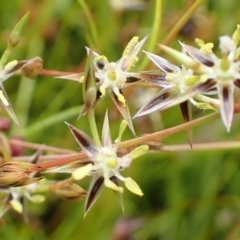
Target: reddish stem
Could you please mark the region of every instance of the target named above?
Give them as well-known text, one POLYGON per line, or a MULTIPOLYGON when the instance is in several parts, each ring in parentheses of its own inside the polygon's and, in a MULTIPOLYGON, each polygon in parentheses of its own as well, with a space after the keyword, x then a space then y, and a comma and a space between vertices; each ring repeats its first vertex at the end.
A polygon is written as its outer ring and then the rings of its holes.
POLYGON ((78 160, 82 160, 86 158, 87 157, 85 153, 81 153, 79 154, 73 155, 56 159, 56 160, 45 162, 37 164, 29 170, 32 171, 41 172, 45 170, 53 167, 57 167, 60 166, 74 162, 78 160))
POLYGON ((70 72, 65 72, 61 71, 53 70, 42 69, 40 73, 40 75, 47 76, 51 76, 55 77, 60 76, 65 76, 73 74, 77 74, 76 73, 70 72))

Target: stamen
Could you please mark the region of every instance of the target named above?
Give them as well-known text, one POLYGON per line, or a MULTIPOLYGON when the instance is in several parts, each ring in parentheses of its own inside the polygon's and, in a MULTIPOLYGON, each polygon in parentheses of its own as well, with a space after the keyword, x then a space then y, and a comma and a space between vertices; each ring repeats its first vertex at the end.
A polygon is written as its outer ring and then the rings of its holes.
POLYGON ((107 177, 104 181, 105 186, 121 193, 123 193, 123 188, 118 186, 109 179, 107 177))
POLYGON ((106 93, 106 88, 105 88, 101 86, 99 89, 99 90, 101 93, 101 97, 104 97, 106 93))
POLYGON ((126 106, 126 102, 124 96, 123 95, 119 93, 117 96, 119 101, 124 104, 122 105, 125 106, 126 106))
POLYGON ((129 55, 137 44, 138 42, 139 37, 135 36, 130 40, 130 41, 126 47, 123 53, 123 56, 127 56, 125 57, 129 56, 129 55))

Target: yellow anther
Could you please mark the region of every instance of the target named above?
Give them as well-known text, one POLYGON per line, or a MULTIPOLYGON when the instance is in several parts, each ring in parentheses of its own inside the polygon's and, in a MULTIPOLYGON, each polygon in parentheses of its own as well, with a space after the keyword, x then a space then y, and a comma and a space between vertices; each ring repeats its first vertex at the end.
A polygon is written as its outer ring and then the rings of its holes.
POLYGON ((104 183, 106 187, 110 188, 121 193, 123 193, 123 188, 118 186, 110 180, 109 179, 105 179, 104 183))
POLYGON ((15 199, 12 199, 10 202, 11 205, 13 209, 19 213, 22 213, 23 211, 23 207, 21 203, 19 203, 21 202, 15 199))
POLYGON ((103 55, 95 57, 94 61, 96 62, 100 61, 104 61, 107 60, 107 57, 103 55))
POLYGON ((130 71, 135 65, 138 60, 138 58, 136 55, 131 61, 128 66, 127 69, 127 71, 130 71))
POLYGON ((138 196, 142 196, 143 194, 143 193, 139 186, 138 185, 132 178, 128 177, 124 179, 124 181, 126 188, 135 194, 140 195, 138 196))
POLYGON ((79 83, 83 83, 84 81, 84 75, 79 78, 79 83))
POLYGON ((126 57, 129 56, 129 55, 133 50, 136 45, 137 45, 139 37, 135 36, 129 41, 129 42, 124 50, 123 55, 124 56, 126 57))
POLYGON ((103 56, 97 56, 94 60, 94 61, 98 68, 102 70, 102 68, 103 70, 108 62, 107 58, 106 57, 102 55, 103 56))
POLYGON ((78 180, 80 180, 87 176, 91 171, 93 167, 92 164, 88 164, 84 166, 79 168, 74 171, 73 171, 72 175, 73 179, 78 180))
POLYGON ((101 93, 101 97, 104 97, 106 93, 106 88, 105 88, 101 86, 99 89, 99 90, 101 93))
POLYGON ((117 96, 119 101, 124 104, 122 105, 125 106, 126 106, 126 102, 124 96, 122 94, 118 94, 117 96))
POLYGON ((212 53, 212 48, 214 47, 213 43, 206 43, 202 40, 197 38, 195 40, 196 44, 201 48, 199 49, 206 53, 212 53))

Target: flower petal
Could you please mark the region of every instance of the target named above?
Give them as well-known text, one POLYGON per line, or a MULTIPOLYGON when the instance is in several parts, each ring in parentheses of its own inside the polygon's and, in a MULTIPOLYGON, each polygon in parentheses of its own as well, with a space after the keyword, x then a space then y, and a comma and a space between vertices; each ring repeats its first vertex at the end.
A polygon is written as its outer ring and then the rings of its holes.
POLYGON ((84 214, 84 218, 88 212, 93 205, 96 201, 99 196, 103 186, 104 178, 101 176, 94 176, 94 178, 93 178, 87 195, 85 203, 84 214))
POLYGON ((238 79, 234 81, 235 86, 239 89, 240 89, 240 79, 238 79))
POLYGON ((178 72, 180 71, 179 67, 176 66, 172 64, 165 59, 159 56, 146 51, 143 51, 154 64, 159 68, 165 72, 171 73, 172 72, 178 72))
POLYGON ((185 51, 195 60, 200 63, 209 67, 213 67, 214 65, 214 58, 216 58, 216 56, 212 53, 210 53, 208 54, 194 47, 184 44, 180 42, 181 45, 184 50, 185 51))
POLYGON ((112 145, 112 142, 110 129, 109 124, 108 111, 106 111, 103 125, 102 130, 102 145, 104 146, 108 146, 112 145))
POLYGON ((117 151, 119 145, 121 141, 122 135, 124 132, 128 124, 126 120, 122 120, 120 125, 118 135, 115 141, 113 142, 117 143, 115 145, 115 150, 117 151))
POLYGON ((153 70, 151 71, 146 71, 138 73, 139 77, 143 79, 148 82, 155 84, 156 86, 165 87, 163 88, 172 86, 172 84, 167 81, 166 78, 166 73, 162 72, 159 70, 153 71, 153 70))
POLYGON ((92 139, 86 134, 82 131, 76 128, 70 124, 66 122, 65 122, 68 126, 70 128, 71 132, 80 146, 86 153, 89 157, 90 156, 94 155, 98 153, 98 151, 94 144, 93 143, 92 139))
POLYGON ((174 99, 177 95, 177 92, 170 89, 163 89, 151 100, 137 112, 133 118, 142 116, 153 112, 159 110, 168 103, 172 101, 174 101, 174 99))
MULTIPOLYGON (((120 205, 123 212, 124 214, 124 206, 123 197, 122 193, 121 193, 118 191, 114 191, 115 194, 118 200, 120 205)), ((111 178, 110 176, 110 180, 116 185, 119 186, 119 181, 117 177, 116 176, 112 176, 111 178)))
MULTIPOLYGON (((185 101, 185 102, 180 103, 180 107, 183 118, 185 122, 189 122, 191 119, 191 105, 189 105, 189 101, 185 101)), ((192 129, 188 129, 187 131, 187 135, 188 141, 190 145, 191 149, 192 147, 192 129)))
POLYGON ((6 212, 10 209, 11 205, 10 206, 9 202, 12 197, 11 194, 9 194, 5 196, 4 199, 1 200, 0 213, 0 220, 6 212))
POLYGON ((125 85, 126 83, 127 86, 126 87, 130 85, 131 84, 136 83, 134 82, 138 82, 142 80, 142 78, 138 76, 138 74, 135 75, 135 77, 133 73, 129 73, 129 75, 126 79, 125 85))
POLYGON ((5 66, 3 71, 4 71, 3 77, 1 79, 2 82, 6 80, 14 74, 23 68, 30 60, 26 60, 20 61, 14 60, 10 62, 5 66))
POLYGON ((0 106, 2 106, 6 111, 12 119, 18 126, 19 124, 18 120, 15 114, 9 99, 1 82, 1 79, 0 82, 0 106))
POLYGON ((135 47, 127 54, 127 57, 123 56, 117 64, 118 65, 120 65, 122 70, 124 71, 127 70, 127 69, 133 60, 139 52, 141 49, 143 45, 148 37, 147 35, 146 37, 141 40, 141 41, 137 43, 135 47))
POLYGON ((209 89, 213 89, 212 88, 216 83, 214 80, 210 79, 209 78, 206 82, 199 84, 190 89, 184 93, 183 94, 179 94, 176 98, 171 101, 168 101, 165 105, 161 107, 161 110, 163 110, 174 106, 188 100, 198 94, 203 93, 209 89))
POLYGON ((233 117, 234 109, 234 85, 232 82, 231 84, 225 85, 219 84, 217 85, 219 98, 220 102, 220 111, 222 119, 223 122, 226 127, 228 132, 230 131, 230 129, 233 117))
POLYGON ((32 159, 30 161, 31 163, 36 164, 40 161, 40 158, 42 154, 42 150, 40 146, 40 150, 39 148, 32 157, 32 159))
MULTIPOLYGON (((110 92, 110 95, 114 103, 123 117, 127 122, 130 129, 135 136, 135 133, 131 117, 129 110, 129 108, 127 102, 126 102, 124 107, 124 104, 120 101, 119 101, 118 97, 114 92, 110 92)), ((119 90, 121 94, 123 93, 121 92, 123 91, 119 90)))
POLYGON ((88 56, 91 51, 92 53, 94 58, 99 56, 100 55, 91 49, 87 47, 85 47, 87 51, 88 56))

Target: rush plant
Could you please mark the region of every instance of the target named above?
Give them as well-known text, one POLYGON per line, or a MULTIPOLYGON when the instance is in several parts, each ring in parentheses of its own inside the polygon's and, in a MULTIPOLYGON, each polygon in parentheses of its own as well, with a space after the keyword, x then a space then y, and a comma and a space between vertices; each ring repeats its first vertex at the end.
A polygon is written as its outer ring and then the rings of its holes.
MULTIPOLYGON (((86 62, 82 72, 67 72, 56 70, 48 70, 43 67, 43 60, 39 57, 32 58, 27 60, 9 60, 19 42, 28 18, 28 12, 12 30, 8 40, 7 47, 0 60, 0 99, 1 115, 7 113, 9 117, 0 117, 0 195, 1 199, 0 208, 0 219, 9 213, 11 209, 23 215, 25 221, 29 221, 26 204, 29 200, 35 203, 47 201, 49 193, 65 200, 85 201, 84 216, 93 208, 104 186, 112 190, 124 212, 123 195, 125 191, 122 185, 131 192, 141 197, 146 196, 140 185, 124 171, 128 168, 134 168, 132 161, 143 155, 147 158, 153 153, 161 157, 163 150, 175 151, 205 149, 239 148, 239 141, 229 141, 198 144, 193 140, 192 129, 214 119, 221 119, 223 128, 230 132, 236 114, 240 113, 240 106, 238 90, 240 86, 240 47, 238 46, 240 37, 240 26, 232 33, 219 37, 219 49, 212 43, 206 43, 202 40, 196 39, 197 48, 180 41, 178 49, 167 46, 167 43, 158 45, 159 50, 151 51, 152 46, 157 44, 156 37, 156 26, 148 36, 132 36, 116 61, 111 61, 108 56, 98 54, 98 49, 94 45, 86 47, 86 62), (21 128, 21 122, 18 118, 4 85, 14 74, 36 79, 47 77, 64 85, 69 80, 73 80, 77 87, 81 86, 82 90, 79 94, 82 104, 78 121, 78 127, 68 123, 66 118, 62 120, 63 127, 67 127, 81 149, 63 149, 57 146, 50 146, 12 138, 7 132, 11 120, 21 128), (148 119, 154 114, 159 113, 179 104, 184 123, 165 129, 145 133, 135 129, 135 122, 141 119, 148 119), (160 140, 176 133, 187 131, 189 144, 171 146, 159 144, 160 140), (122 119, 118 129, 118 134, 114 142, 111 132, 113 118, 112 111, 118 116, 118 111, 122 119), (36 150, 36 153, 27 155, 16 153, 14 148, 19 147, 36 150), (129 139, 123 141, 122 136, 126 127, 130 128, 129 139), (154 96, 145 100, 142 92, 152 95, 151 89, 158 89, 154 96), (135 89, 140 89, 141 102, 133 93, 135 89), (204 109, 213 112, 204 116, 197 117, 204 109), (133 105, 138 105, 144 102, 136 112, 131 113, 133 105), (87 122, 88 130, 81 128, 81 122, 87 122), (172 61, 163 56, 162 52, 166 53, 174 60, 172 61), (91 176, 91 181, 86 188, 86 180, 91 176), (114 106, 110 102, 105 104, 109 97, 113 100, 114 106), (143 57, 148 60, 148 66, 144 62, 143 57)), ((52 94, 51 89, 46 88, 46 94, 52 94)), ((177 34, 178 29, 174 29, 172 33, 177 34)), ((66 98, 75 97, 70 94, 66 98)))

